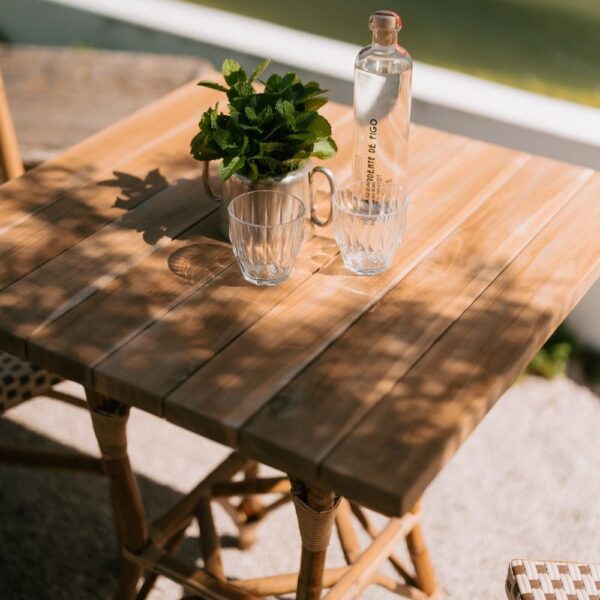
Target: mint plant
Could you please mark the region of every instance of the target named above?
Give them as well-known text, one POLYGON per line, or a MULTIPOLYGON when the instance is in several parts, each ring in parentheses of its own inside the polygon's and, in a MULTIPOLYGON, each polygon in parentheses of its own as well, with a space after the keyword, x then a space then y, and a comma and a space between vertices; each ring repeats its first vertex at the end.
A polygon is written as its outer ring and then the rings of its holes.
POLYGON ((219 112, 219 103, 204 112, 199 123, 199 131, 191 141, 191 154, 195 159, 203 161, 223 159, 218 172, 222 180, 227 180, 235 173, 239 173, 252 180, 263 178, 281 178, 290 172, 304 166, 311 156, 323 159, 331 158, 337 153, 337 147, 331 136, 331 124, 318 111, 328 100, 322 95, 328 90, 323 90, 318 83, 313 81, 303 84, 295 73, 288 73, 283 76, 273 74, 264 82, 258 79, 271 62, 267 58, 259 64, 249 77, 239 63, 228 58, 223 64, 222 71, 226 85, 210 81, 200 81, 198 85, 225 92, 228 100, 228 113, 219 112), (256 80, 264 85, 263 91, 257 91, 253 85, 256 80))

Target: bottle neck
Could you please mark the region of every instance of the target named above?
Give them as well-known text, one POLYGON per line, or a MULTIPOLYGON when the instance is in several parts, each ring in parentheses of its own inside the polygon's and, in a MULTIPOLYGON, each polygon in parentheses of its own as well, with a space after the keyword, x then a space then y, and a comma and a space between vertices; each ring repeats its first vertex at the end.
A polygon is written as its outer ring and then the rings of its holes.
POLYGON ((396 30, 386 30, 380 29, 373 31, 372 37, 372 45, 380 47, 383 49, 388 48, 392 48, 396 45, 398 33, 396 30))
POLYGON ((389 45, 383 45, 378 43, 372 42, 370 48, 373 53, 383 55, 388 54, 392 54, 396 52, 398 46, 395 42, 389 45))

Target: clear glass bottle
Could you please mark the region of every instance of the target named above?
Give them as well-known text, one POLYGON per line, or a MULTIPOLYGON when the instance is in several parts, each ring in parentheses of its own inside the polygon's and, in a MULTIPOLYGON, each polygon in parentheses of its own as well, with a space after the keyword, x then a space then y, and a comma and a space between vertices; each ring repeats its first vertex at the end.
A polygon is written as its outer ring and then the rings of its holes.
POLYGON ((357 56, 355 64, 354 89, 355 143, 353 179, 361 182, 364 200, 374 201, 379 195, 378 191, 384 184, 406 188, 407 168, 407 147, 410 119, 412 60, 408 52, 397 44, 397 35, 403 24, 400 16, 389 10, 374 12, 368 24, 372 32, 372 44, 362 49, 357 56))

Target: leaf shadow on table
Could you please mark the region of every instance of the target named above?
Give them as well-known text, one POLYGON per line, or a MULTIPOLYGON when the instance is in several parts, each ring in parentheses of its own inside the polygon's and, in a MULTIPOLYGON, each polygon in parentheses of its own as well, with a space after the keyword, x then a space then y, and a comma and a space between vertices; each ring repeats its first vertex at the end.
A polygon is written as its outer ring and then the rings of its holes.
MULTIPOLYGON (((107 479, 101 475, 43 469, 30 469, 0 464, 0 597, 23 600, 44 598, 50 600, 103 600, 112 596, 117 582, 120 563, 107 479)), ((0 437, 4 443, 50 451, 67 451, 71 449, 8 419, 0 419, 0 437)), ((182 494, 147 477, 137 474, 137 478, 148 515, 152 518, 171 506, 182 494)), ((180 557, 192 565, 200 558, 198 539, 187 537, 179 553, 180 557)), ((236 544, 237 539, 223 535, 221 542, 225 548, 236 544)))

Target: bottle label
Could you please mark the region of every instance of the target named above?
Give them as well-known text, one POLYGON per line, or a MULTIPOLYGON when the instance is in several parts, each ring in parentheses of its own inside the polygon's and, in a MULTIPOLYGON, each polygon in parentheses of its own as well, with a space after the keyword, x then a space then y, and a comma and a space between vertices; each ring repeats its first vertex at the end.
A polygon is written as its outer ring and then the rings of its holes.
POLYGON ((405 116, 401 114, 402 104, 399 100, 401 81, 401 75, 397 73, 376 74, 357 69, 355 76, 354 105, 357 131, 356 136, 354 170, 355 178, 361 181, 361 192, 365 200, 377 200, 382 194, 382 188, 398 179, 402 168, 398 160, 404 141, 402 122, 405 116))

